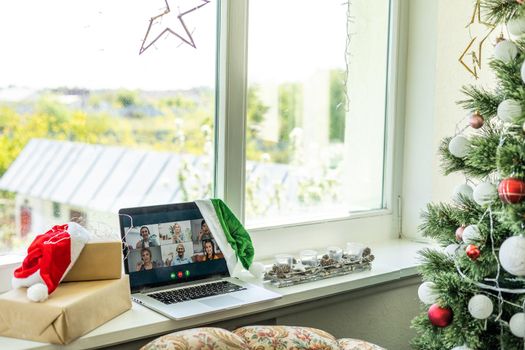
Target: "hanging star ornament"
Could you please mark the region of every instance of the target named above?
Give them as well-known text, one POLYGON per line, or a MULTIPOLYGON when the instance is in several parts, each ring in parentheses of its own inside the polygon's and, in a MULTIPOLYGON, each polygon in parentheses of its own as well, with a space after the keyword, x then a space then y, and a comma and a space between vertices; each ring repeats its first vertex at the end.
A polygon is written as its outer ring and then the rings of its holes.
POLYGON ((495 25, 487 22, 484 22, 481 17, 481 0, 477 0, 474 9, 471 20, 466 26, 470 33, 473 26, 483 26, 484 28, 479 35, 473 37, 459 58, 459 61, 466 69, 470 73, 477 79, 479 78, 478 73, 478 69, 481 69, 482 61, 482 49, 485 41, 495 28, 495 25), (471 62, 465 62, 465 57, 471 56, 471 62))
POLYGON ((169 4, 172 0, 164 0, 166 7, 161 13, 151 18, 150 18, 148 27, 146 33, 139 51, 139 55, 143 53, 163 36, 172 34, 178 38, 184 43, 196 48, 196 45, 193 39, 192 34, 189 30, 184 20, 184 16, 197 10, 209 3, 211 0, 200 0, 184 1, 186 10, 181 11, 181 8, 177 13, 171 8, 169 4), (191 6, 187 6, 188 1, 193 4, 191 6), (169 25, 163 25, 163 21, 169 23, 169 25))

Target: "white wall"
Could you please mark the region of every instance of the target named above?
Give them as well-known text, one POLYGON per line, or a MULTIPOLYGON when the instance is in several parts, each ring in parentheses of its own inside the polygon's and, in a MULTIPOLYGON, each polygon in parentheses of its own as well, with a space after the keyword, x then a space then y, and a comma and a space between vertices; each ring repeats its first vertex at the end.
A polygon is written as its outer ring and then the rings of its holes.
MULTIPOLYGON (((487 58, 491 57, 495 38, 499 31, 495 30, 483 48, 483 65, 479 80, 475 80, 457 60, 471 39, 469 31, 465 26, 470 20, 473 10, 473 1, 441 0, 437 1, 417 0, 410 0, 406 102, 404 170, 403 181, 403 231, 405 236, 418 239, 422 237, 416 228, 421 223, 420 214, 429 201, 449 201, 454 186, 464 181, 464 177, 456 174, 445 177, 442 173, 437 153, 442 137, 455 135, 456 124, 468 114, 455 103, 464 97, 459 91, 463 85, 474 83, 488 86, 492 84, 493 78, 487 63, 487 58)), ((473 27, 472 36, 481 32, 473 27)), ((467 120, 462 120, 460 127, 467 125, 467 120)))

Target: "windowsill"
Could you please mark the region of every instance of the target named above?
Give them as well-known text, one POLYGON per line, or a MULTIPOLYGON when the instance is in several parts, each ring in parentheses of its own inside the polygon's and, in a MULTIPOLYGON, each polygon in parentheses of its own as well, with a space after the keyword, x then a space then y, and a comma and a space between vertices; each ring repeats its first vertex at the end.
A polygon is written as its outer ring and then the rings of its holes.
MULTIPOLYGON (((253 305, 181 321, 173 321, 159 314, 140 305, 133 303, 132 309, 119 316, 80 338, 68 346, 64 347, 47 344, 4 337, 0 337, 0 344, 7 348, 15 350, 22 349, 60 349, 67 348, 82 349, 112 345, 163 334, 178 330, 222 321, 274 310, 302 303, 310 302, 331 296, 416 276, 419 263, 417 256, 417 250, 432 246, 430 244, 414 242, 406 240, 392 240, 371 246, 372 252, 376 258, 372 264, 372 270, 331 278, 284 288, 275 288, 265 283, 265 286, 282 294, 282 298, 274 301, 253 305)), ((387 283, 383 288, 389 288, 387 283)))

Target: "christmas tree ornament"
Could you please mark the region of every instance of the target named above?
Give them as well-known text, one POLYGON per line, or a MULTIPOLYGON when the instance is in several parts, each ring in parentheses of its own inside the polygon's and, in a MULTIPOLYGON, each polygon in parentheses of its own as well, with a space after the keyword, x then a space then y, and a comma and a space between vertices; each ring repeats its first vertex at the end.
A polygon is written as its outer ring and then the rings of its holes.
POLYGON ((469 225, 464 229, 463 234, 463 241, 468 244, 473 244, 478 243, 481 239, 481 234, 479 229, 477 225, 469 225))
POLYGON ((27 292, 28 299, 35 302, 40 302, 45 301, 52 292, 57 288, 59 284, 73 266, 91 235, 81 226, 73 221, 67 224, 55 226, 45 233, 37 236, 28 248, 28 253, 21 266, 14 271, 14 276, 12 280, 12 284, 13 288, 28 287, 27 292))
POLYGON ((525 17, 517 17, 510 19, 507 23, 507 28, 510 34, 514 35, 515 36, 520 36, 525 33, 525 17))
POLYGON ((476 203, 482 206, 489 204, 497 197, 497 191, 496 186, 491 183, 487 182, 479 183, 475 188, 473 192, 473 198, 476 203))
POLYGON ((441 308, 438 304, 433 304, 428 311, 428 317, 432 325, 439 327, 445 327, 451 324, 453 318, 453 314, 452 310, 448 307, 441 308))
POLYGON ((466 345, 461 345, 463 346, 458 346, 451 349, 452 350, 472 350, 466 345))
POLYGON ((525 197, 525 182, 520 179, 514 178, 509 178, 501 181, 498 186, 498 194, 500 199, 503 203, 510 204, 516 204, 522 201, 525 197))
POLYGON ((473 190, 471 186, 465 183, 458 185, 454 188, 453 193, 453 199, 457 201, 459 201, 461 197, 464 197, 468 199, 473 200, 473 190))
POLYGON ((463 241, 463 233, 465 229, 465 226, 463 225, 459 227, 458 227, 455 232, 455 236, 457 241, 463 241))
MULTIPOLYGON (((507 99, 503 101, 498 105, 497 112, 498 118, 504 122, 513 122, 514 120, 522 115, 522 107, 520 101, 512 99, 507 99)), ((522 68, 522 74, 523 72, 523 66, 522 68)), ((523 73, 522 76, 523 78, 523 73)))
POLYGON ((444 251, 447 256, 453 257, 457 255, 458 254, 460 245, 458 244, 451 244, 446 247, 445 247, 444 251))
POLYGON ((210 0, 196 0, 196 2, 187 8, 182 10, 178 7, 178 11, 172 10, 169 5, 170 0, 164 0, 166 5, 164 10, 159 14, 150 18, 148 27, 139 51, 139 55, 145 52, 149 48, 157 42, 160 38, 172 35, 176 37, 186 44, 196 49, 196 45, 192 35, 192 31, 189 30, 185 22, 185 16, 199 9, 210 2, 210 0), (165 22, 170 22, 169 26, 162 23, 163 19, 169 19, 165 22))
POLYGON ((517 337, 521 338, 525 338, 525 313, 521 312, 517 313, 512 316, 509 322, 509 326, 511 333, 517 337))
POLYGON ((477 0, 474 7, 470 22, 466 26, 469 30, 470 35, 471 33, 471 38, 467 46, 458 59, 462 66, 477 79, 478 77, 478 69, 481 69, 482 65, 482 50, 485 42, 495 28, 494 24, 483 20, 481 14, 481 1, 477 0), (476 31, 476 35, 472 36, 471 31, 471 26, 478 28, 485 27, 480 31, 476 31), (470 60, 465 61, 465 57, 470 57, 470 60))
POLYGON ((494 306, 490 298, 485 295, 479 294, 474 296, 469 300, 468 307, 469 312, 474 318, 482 320, 488 318, 492 314, 494 306))
POLYGON ((470 146, 470 142, 466 137, 461 135, 456 136, 450 140, 448 147, 450 153, 454 156, 460 158, 464 158, 468 153, 468 151, 470 146))
POLYGON ((473 261, 477 260, 478 259, 480 255, 480 251, 478 247, 475 245, 472 244, 468 245, 465 251, 466 251, 466 255, 473 261))
POLYGON ((475 112, 475 113, 469 116, 469 124, 472 128, 477 129, 481 128, 484 124, 484 119, 482 115, 477 112, 475 112))
POLYGON ((504 270, 513 275, 521 277, 525 275, 525 237, 521 236, 512 236, 504 241, 500 247, 499 256, 500 263, 504 270))
POLYGON ((419 286, 418 291, 418 296, 421 301, 425 304, 432 304, 436 303, 438 296, 436 289, 436 285, 432 282, 424 282, 419 286))
POLYGON ((518 53, 518 48, 512 41, 503 39, 504 40, 499 41, 497 45, 495 46, 494 51, 494 57, 499 60, 504 61, 502 62, 508 63, 515 59, 518 53))

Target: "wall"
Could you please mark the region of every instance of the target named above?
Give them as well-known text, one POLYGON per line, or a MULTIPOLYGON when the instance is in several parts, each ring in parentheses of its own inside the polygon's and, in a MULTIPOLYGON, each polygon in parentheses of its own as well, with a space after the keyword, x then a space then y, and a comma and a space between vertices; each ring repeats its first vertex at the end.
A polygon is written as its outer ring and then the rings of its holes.
MULTIPOLYGON (((444 177, 439 166, 438 148, 442 138, 448 136, 454 136, 457 122, 461 128, 467 125, 467 113, 455 103, 464 97, 460 92, 462 85, 470 84, 491 85, 493 78, 487 63, 487 58, 491 57, 495 38, 500 31, 496 29, 485 43, 483 49, 483 64, 479 80, 475 80, 457 60, 471 39, 469 29, 465 28, 471 18, 474 9, 472 1, 441 0, 437 1, 417 0, 409 0, 409 34, 408 42, 405 132, 405 151, 403 177, 403 232, 406 237, 421 239, 417 229, 420 222, 420 213, 429 201, 449 201, 454 187, 465 181, 463 177, 457 174, 444 177)), ((472 36, 483 32, 483 27, 472 27, 472 36)))
POLYGON ((317 306, 311 304, 312 310, 293 312, 277 317, 277 324, 315 327, 326 331, 332 334, 337 338, 342 338, 346 337, 366 340, 382 346, 389 350, 404 350, 409 349, 409 342, 415 334, 410 328, 411 319, 419 313, 419 304, 417 300, 417 288, 420 283, 420 279, 416 277, 400 281, 377 286, 321 301, 317 306))

